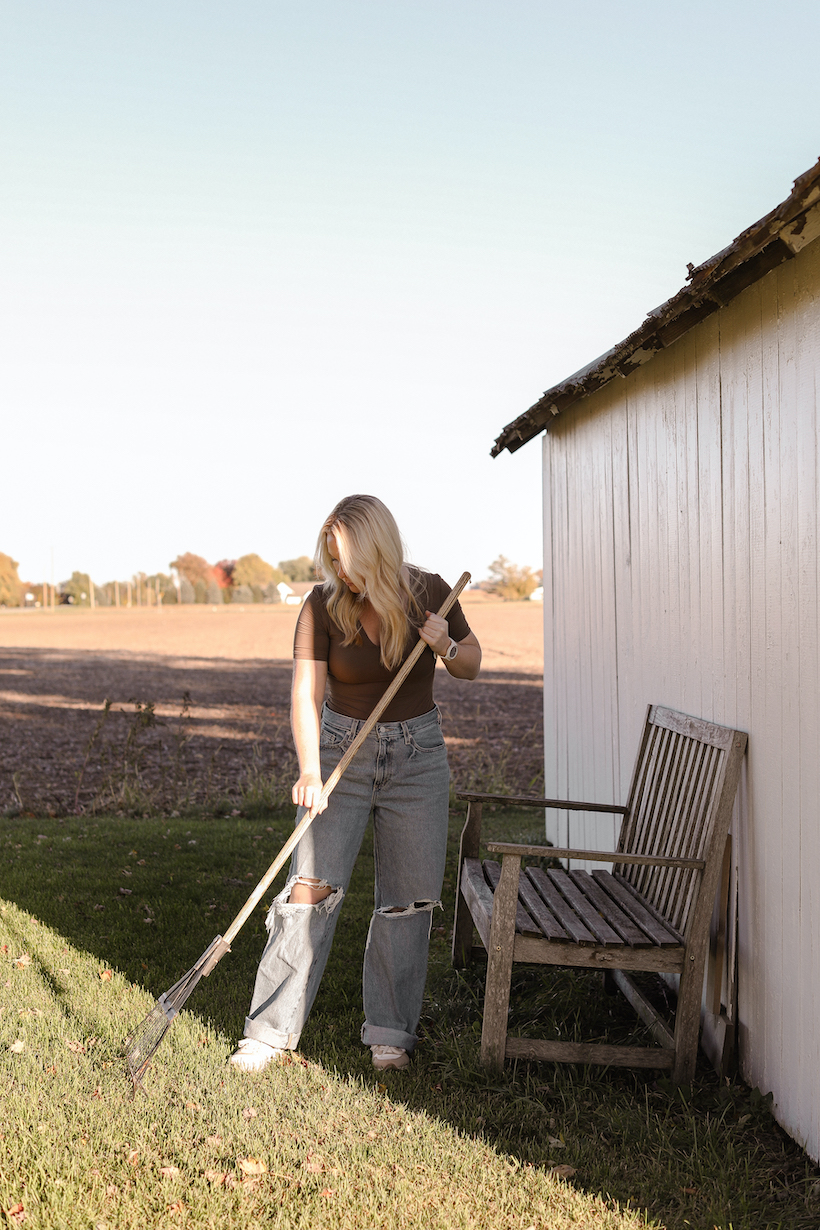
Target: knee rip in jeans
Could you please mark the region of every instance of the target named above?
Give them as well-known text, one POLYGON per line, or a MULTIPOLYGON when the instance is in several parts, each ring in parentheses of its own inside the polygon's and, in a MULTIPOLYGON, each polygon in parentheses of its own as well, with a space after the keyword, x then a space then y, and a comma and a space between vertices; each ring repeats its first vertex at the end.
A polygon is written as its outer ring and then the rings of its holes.
POLYGON ((423 900, 413 902, 406 906, 388 906, 380 907, 375 911, 377 914, 389 916, 401 916, 408 917, 423 912, 428 912, 432 915, 432 911, 436 908, 443 908, 441 901, 423 900))
POLYGON ((338 907, 344 896, 344 888, 333 889, 329 882, 319 878, 298 875, 290 878, 283 889, 272 902, 266 921, 266 925, 270 931, 276 915, 286 916, 293 915, 306 910, 314 910, 318 913, 332 914, 338 907), (292 890, 298 884, 325 894, 315 902, 293 902, 291 898, 292 890))

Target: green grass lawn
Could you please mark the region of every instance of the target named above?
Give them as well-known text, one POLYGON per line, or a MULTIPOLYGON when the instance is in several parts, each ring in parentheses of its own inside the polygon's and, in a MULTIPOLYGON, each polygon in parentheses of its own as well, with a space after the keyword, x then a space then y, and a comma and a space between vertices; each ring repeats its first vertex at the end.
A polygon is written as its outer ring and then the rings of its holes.
MULTIPOLYGON (((447 912, 434 918, 430 975, 419 1048, 409 1071, 375 1074, 361 1042, 361 959, 372 902, 372 855, 365 844, 338 927, 333 954, 311 1019, 292 1061, 249 1077, 233 1072, 225 1061, 241 1031, 265 931, 261 906, 212 975, 201 982, 165 1039, 145 1080, 147 1095, 133 1094, 123 1059, 123 1039, 232 918, 288 834, 293 813, 258 810, 255 815, 57 819, 6 817, 0 830, 3 864, 0 907, 0 1114, 0 1208, 9 1224, 30 1227, 420 1227, 599 1227, 808 1228, 820 1224, 820 1175, 772 1120, 766 1100, 739 1084, 721 1086, 704 1066, 691 1090, 676 1091, 650 1074, 517 1063, 491 1078, 477 1065, 483 977, 481 966, 455 973, 448 962, 453 882, 445 886, 447 912)), ((628 1009, 600 994, 598 982, 559 971, 516 969, 513 1001, 517 1027, 574 1038, 579 1030, 616 1039, 636 1026, 628 1009)), ((531 816, 489 815, 485 836, 533 837, 531 816)), ((449 875, 455 875, 456 818, 449 875)))

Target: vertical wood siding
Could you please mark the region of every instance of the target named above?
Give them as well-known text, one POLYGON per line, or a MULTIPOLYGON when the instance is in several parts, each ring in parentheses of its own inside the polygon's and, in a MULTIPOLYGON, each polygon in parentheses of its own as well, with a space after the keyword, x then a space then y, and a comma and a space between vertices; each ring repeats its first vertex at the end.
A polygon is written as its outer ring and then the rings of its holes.
MULTIPOLYGON (((741 1067, 747 1080, 774 1095, 778 1118, 817 1160, 820 1156, 820 707, 818 392, 820 380, 820 242, 816 241, 629 377, 612 383, 555 422, 544 443, 545 606, 545 757, 548 795, 623 802, 647 702, 656 702, 749 731, 747 773, 742 784, 743 813, 735 825, 741 1067)), ((547 836, 554 841, 613 849, 617 832, 610 818, 587 813, 547 813, 547 836)))

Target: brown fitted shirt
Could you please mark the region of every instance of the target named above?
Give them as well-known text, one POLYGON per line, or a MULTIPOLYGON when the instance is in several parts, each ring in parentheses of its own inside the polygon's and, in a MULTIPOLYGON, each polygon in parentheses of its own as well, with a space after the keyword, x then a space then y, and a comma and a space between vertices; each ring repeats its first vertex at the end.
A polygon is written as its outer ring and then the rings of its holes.
MULTIPOLYGON (((400 668, 389 672, 381 663, 379 646, 370 641, 363 629, 359 628, 359 644, 342 645, 343 633, 329 617, 323 587, 317 586, 309 595, 302 607, 295 632, 294 659, 328 662, 328 706, 334 711, 356 719, 366 719, 400 668)), ((427 646, 412 671, 379 720, 387 722, 403 721, 427 713, 434 707, 433 689, 436 655, 427 646)), ((420 572, 424 587, 418 598, 423 609, 436 613, 451 589, 438 574, 420 572)), ((456 641, 462 641, 471 631, 458 602, 447 615, 450 636, 456 641)), ((411 629, 405 647, 403 662, 418 641, 418 631, 411 629)))

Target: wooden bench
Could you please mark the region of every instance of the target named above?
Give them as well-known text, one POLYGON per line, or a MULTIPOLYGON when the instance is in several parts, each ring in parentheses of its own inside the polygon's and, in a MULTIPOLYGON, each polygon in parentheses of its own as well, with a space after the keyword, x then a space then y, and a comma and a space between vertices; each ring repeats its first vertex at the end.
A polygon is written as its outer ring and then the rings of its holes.
POLYGON ((649 706, 626 806, 467 793, 457 795, 469 804, 461 841, 452 962, 461 968, 483 948, 472 945, 474 927, 488 956, 480 1062, 500 1069, 505 1057, 667 1069, 676 1083, 690 1083, 695 1069, 705 962, 717 886, 747 734, 656 706, 649 706), (511 976, 514 961, 601 970, 626 995, 658 1046, 588 1044, 511 1037, 507 1031, 511 976), (487 803, 602 812, 623 815, 617 853, 489 842, 486 849, 503 860, 481 862, 479 855, 482 806, 487 803), (631 970, 679 975, 674 1031, 665 1023, 629 975, 631 970), (612 872, 521 867, 526 857, 612 864, 612 872))

